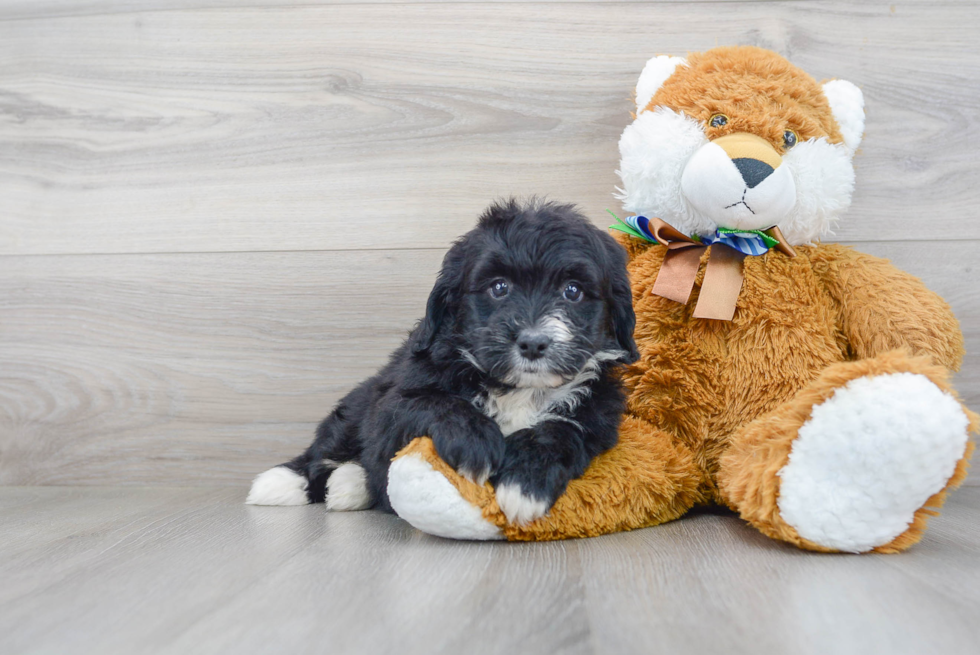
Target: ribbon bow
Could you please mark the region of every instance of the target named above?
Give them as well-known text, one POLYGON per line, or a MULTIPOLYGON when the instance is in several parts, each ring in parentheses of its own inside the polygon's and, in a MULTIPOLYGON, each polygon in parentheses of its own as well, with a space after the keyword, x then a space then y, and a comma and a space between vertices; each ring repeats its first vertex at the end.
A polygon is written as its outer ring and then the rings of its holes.
POLYGON ((772 247, 792 258, 797 253, 787 244, 777 226, 764 230, 741 230, 720 228, 712 235, 702 237, 685 235, 660 219, 641 216, 631 216, 622 221, 610 212, 620 222, 609 227, 648 241, 660 243, 668 249, 651 293, 684 304, 688 303, 698 271, 703 250, 712 245, 700 293, 693 317, 729 321, 733 318, 737 299, 743 282, 743 261, 745 256, 756 256, 764 254, 772 247))

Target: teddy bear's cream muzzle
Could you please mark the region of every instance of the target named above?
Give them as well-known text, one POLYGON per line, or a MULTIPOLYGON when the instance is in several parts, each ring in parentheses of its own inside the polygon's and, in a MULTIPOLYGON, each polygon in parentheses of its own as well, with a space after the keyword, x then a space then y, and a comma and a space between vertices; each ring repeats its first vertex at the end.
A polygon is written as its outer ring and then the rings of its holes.
POLYGON ((698 149, 686 165, 681 180, 682 191, 688 202, 699 212, 721 227, 752 230, 772 227, 791 212, 796 202, 796 186, 791 172, 775 149, 765 140, 755 135, 743 132, 726 135, 709 142, 698 149))

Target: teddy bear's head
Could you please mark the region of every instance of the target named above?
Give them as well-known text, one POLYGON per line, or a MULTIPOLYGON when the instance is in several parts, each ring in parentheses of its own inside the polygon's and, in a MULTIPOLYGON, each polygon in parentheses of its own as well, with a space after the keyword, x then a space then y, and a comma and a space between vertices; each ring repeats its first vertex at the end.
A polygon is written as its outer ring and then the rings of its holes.
POLYGON ((622 187, 617 195, 629 212, 661 218, 685 234, 708 235, 721 228, 759 230, 777 225, 790 245, 808 244, 827 234, 841 213, 849 207, 854 181, 852 158, 861 140, 864 124, 863 95, 855 85, 840 79, 821 84, 774 52, 754 47, 725 47, 681 57, 659 56, 648 61, 636 85, 636 120, 625 129, 620 140, 622 187))

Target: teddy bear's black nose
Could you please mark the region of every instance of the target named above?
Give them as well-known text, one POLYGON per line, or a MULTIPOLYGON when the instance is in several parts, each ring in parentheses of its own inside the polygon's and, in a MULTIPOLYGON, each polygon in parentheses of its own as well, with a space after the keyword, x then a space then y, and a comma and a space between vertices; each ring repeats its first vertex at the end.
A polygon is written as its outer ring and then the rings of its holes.
POLYGON ((759 184, 774 172, 774 168, 765 162, 752 158, 736 158, 731 160, 739 171, 745 183, 749 188, 753 188, 759 184))

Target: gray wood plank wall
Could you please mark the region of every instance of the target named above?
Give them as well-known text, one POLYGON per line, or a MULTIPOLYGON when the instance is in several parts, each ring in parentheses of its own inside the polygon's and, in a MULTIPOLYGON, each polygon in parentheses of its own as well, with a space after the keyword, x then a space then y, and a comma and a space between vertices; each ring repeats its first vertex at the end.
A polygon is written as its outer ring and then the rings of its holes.
POLYGON ((957 381, 966 402, 980 408, 980 207, 980 48, 980 10, 975 3, 944 5, 919 2, 346 3, 239 0, 0 0, 0 484, 243 484, 259 470, 294 454, 309 441, 314 424, 350 386, 376 369, 419 315, 443 251, 496 195, 538 193, 579 203, 599 225, 613 201, 618 135, 629 120, 631 90, 644 61, 655 53, 682 53, 725 44, 755 44, 778 50, 818 78, 841 77, 861 85, 867 99, 868 132, 857 158, 858 192, 836 238, 914 272, 950 301, 962 323, 970 353, 957 381))

